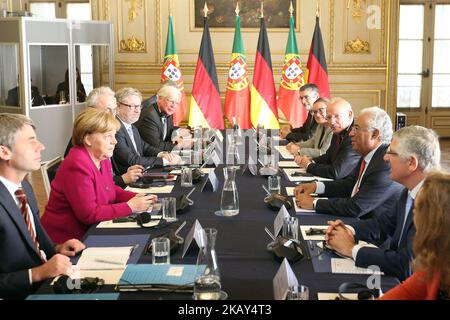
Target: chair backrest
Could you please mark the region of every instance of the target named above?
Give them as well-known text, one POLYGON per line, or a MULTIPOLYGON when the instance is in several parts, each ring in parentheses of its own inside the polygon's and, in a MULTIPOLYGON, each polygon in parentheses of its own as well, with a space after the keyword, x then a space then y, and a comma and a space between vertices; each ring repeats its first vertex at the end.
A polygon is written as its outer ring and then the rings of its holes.
POLYGON ((47 198, 49 197, 51 189, 51 183, 54 178, 56 174, 56 172, 60 164, 63 159, 62 156, 57 156, 57 157, 49 161, 45 162, 41 165, 41 172, 43 180, 44 186, 46 192, 47 198))

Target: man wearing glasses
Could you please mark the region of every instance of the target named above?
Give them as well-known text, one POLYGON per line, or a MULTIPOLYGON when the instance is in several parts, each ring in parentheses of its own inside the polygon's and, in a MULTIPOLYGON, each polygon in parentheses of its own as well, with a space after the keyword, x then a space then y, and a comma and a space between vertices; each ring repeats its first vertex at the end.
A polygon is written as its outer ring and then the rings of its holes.
POLYGON ((422 186, 427 173, 440 167, 440 147, 438 137, 434 131, 418 126, 410 126, 402 129, 395 133, 389 149, 383 158, 391 165, 390 178, 404 186, 399 200, 391 210, 385 212, 381 215, 368 220, 357 222, 347 226, 340 220, 329 222, 329 227, 326 233, 326 239, 329 245, 340 254, 352 258, 355 262, 356 266, 366 268, 372 265, 377 265, 385 274, 398 277, 402 281, 411 275, 411 264, 413 257, 413 239, 416 231, 413 218, 414 201, 422 186), (378 248, 360 245, 356 239, 371 242, 385 242, 378 248))
POLYGON ((178 88, 169 83, 164 85, 158 90, 155 103, 144 109, 141 113, 139 120, 135 125, 138 129, 143 140, 152 146, 156 148, 158 152, 167 151, 171 151, 174 149, 190 149, 193 143, 191 137, 190 130, 183 128, 174 127, 173 116, 180 104, 182 96, 178 88))
POLYGON ((299 97, 308 113, 307 119, 306 120, 302 127, 298 128, 290 129, 286 127, 281 130, 280 133, 281 138, 286 139, 290 142, 299 142, 308 140, 312 137, 317 127, 317 124, 314 118, 310 113, 314 103, 319 97, 319 91, 318 87, 314 84, 306 84, 300 88, 299 97))
POLYGON ((330 145, 333 134, 333 132, 329 126, 326 118, 327 112, 327 106, 330 100, 322 98, 319 98, 313 105, 313 107, 310 113, 314 118, 318 125, 316 130, 312 138, 308 140, 303 142, 293 143, 289 143, 287 147, 288 151, 295 156, 297 160, 301 160, 302 156, 308 156, 313 158, 318 157, 326 153, 330 145))
POLYGON ((117 143, 115 148, 113 157, 120 174, 126 172, 128 167, 136 164, 148 167, 171 165, 176 165, 181 163, 181 158, 177 155, 166 152, 161 152, 153 146, 145 142, 141 137, 138 130, 133 124, 138 121, 141 113, 142 94, 136 89, 132 88, 124 88, 116 92, 117 106, 117 117, 121 123, 121 127, 116 135, 117 143))

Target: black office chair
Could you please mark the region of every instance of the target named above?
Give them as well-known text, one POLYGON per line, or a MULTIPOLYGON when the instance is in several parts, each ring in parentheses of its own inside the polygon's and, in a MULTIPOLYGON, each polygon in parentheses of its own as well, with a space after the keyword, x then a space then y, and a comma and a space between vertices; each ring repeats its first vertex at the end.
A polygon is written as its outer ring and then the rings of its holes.
POLYGON ((58 156, 53 159, 49 161, 45 162, 41 165, 41 172, 44 184, 44 187, 48 198, 50 194, 51 188, 51 183, 54 178, 55 178, 56 172, 60 165, 63 159, 62 156, 58 156))

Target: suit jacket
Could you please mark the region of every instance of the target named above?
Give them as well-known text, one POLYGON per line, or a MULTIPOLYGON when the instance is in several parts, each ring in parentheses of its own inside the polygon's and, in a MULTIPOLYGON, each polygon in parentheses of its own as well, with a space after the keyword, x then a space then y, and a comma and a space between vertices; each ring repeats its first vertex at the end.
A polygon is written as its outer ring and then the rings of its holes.
POLYGON ((339 135, 333 134, 330 146, 325 154, 312 160, 315 162, 310 164, 307 169, 307 172, 317 176, 333 179, 335 180, 344 178, 352 172, 360 159, 360 155, 355 151, 353 149, 351 143, 351 138, 349 134, 353 126, 353 124, 339 135), (342 140, 339 146, 337 144, 337 140, 340 136, 342 140))
MULTIPOLYGON (((113 179, 115 184, 120 187, 124 189, 127 187, 122 177, 118 172, 119 171, 117 166, 114 162, 114 160, 112 157, 111 159, 113 171, 112 173, 113 175, 113 179)), ((70 151, 73 146, 72 141, 72 137, 69 141, 64 154, 64 157, 65 159, 68 155, 70 151)))
POLYGON ((117 143, 114 151, 113 160, 118 170, 117 174, 121 175, 127 172, 128 167, 138 164, 144 166, 163 166, 163 161, 161 158, 157 158, 159 151, 154 147, 142 140, 138 130, 135 126, 132 126, 133 130, 133 134, 139 155, 136 151, 123 123, 119 120, 122 126, 116 134, 117 143))
POLYGON ((132 211, 126 202, 136 195, 131 192, 125 191, 114 184, 111 173, 111 163, 108 159, 101 161, 101 170, 97 168, 84 147, 74 146, 61 164, 51 185, 51 193, 42 219, 42 223, 50 236, 55 242, 62 243, 72 238, 81 239, 91 225, 103 221, 130 215, 132 211))
POLYGON ((355 262, 357 266, 366 268, 371 265, 378 265, 385 274, 398 277, 402 281, 411 275, 411 269, 410 265, 413 258, 413 240, 416 230, 413 221, 413 209, 412 207, 408 215, 400 244, 399 240, 404 220, 408 190, 404 188, 399 199, 394 207, 380 215, 368 220, 356 222, 350 225, 355 229, 355 236, 358 240, 362 240, 370 242, 376 242, 385 241, 385 244, 377 248, 361 248, 358 252, 355 262))
POLYGON ((179 128, 174 127, 173 119, 173 115, 166 118, 167 124, 167 132, 165 138, 163 136, 164 130, 161 118, 162 115, 159 111, 158 106, 156 103, 147 108, 143 109, 140 116, 139 120, 134 124, 139 131, 141 138, 150 145, 157 149, 158 152, 165 151, 172 151, 175 145, 172 142, 172 135, 174 131, 179 128))
MULTIPOLYGON (((25 221, 21 214, 18 206, 4 185, 0 181, 0 289, 0 298, 5 299, 24 299, 26 296, 34 291, 35 287, 30 285, 28 269, 40 266, 42 263, 34 243, 27 228, 25 221)), ((22 186, 27 196, 28 202, 33 215, 36 231, 36 235, 41 249, 46 253, 47 259, 50 259, 55 253, 55 245, 51 240, 42 226, 39 217, 39 209, 31 187, 27 181, 23 181, 22 186)))
POLYGON ((292 129, 291 133, 289 133, 286 137, 286 139, 290 142, 296 142, 305 141, 311 138, 313 135, 317 127, 317 123, 312 115, 308 112, 308 116, 305 122, 302 127, 292 129))
POLYGON ((351 196, 354 187, 357 182, 361 163, 363 161, 362 157, 350 175, 343 179, 328 182, 324 182, 325 190, 324 197, 329 197, 329 200, 318 200, 316 204, 316 212, 330 214, 340 216, 346 216, 364 218, 380 214, 386 210, 391 210, 399 198, 403 187, 399 184, 391 180, 389 176, 390 172, 390 166, 383 158, 389 145, 382 144, 374 154, 364 173, 360 183, 359 191, 352 197, 351 196))
MULTIPOLYGON (((19 89, 20 88, 16 87, 8 91, 8 97, 7 95, 6 105, 11 106, 19 106, 20 101, 19 94, 19 89)), ((39 89, 35 86, 31 86, 32 92, 32 106, 41 106, 46 104, 39 92, 39 89)))
POLYGON ((322 124, 318 125, 312 138, 306 141, 297 143, 301 148, 298 155, 313 157, 312 158, 318 157, 326 153, 330 145, 333 135, 333 131, 328 127, 324 127, 322 124))

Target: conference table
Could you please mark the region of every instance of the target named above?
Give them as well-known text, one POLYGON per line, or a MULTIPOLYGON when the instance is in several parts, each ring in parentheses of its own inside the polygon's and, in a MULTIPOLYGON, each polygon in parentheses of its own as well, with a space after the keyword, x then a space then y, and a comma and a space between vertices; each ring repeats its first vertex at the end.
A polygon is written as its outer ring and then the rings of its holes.
MULTIPOLYGON (((198 186, 190 198, 194 201, 194 205, 185 214, 177 216, 179 223, 186 220, 187 224, 180 233, 184 238, 197 218, 201 226, 216 228, 218 232, 216 243, 216 251, 221 278, 222 289, 228 294, 228 299, 239 300, 274 300, 273 279, 281 265, 267 249, 267 245, 271 240, 265 230, 265 226, 273 231, 273 222, 278 212, 272 210, 264 201, 266 194, 261 185, 267 185, 267 178, 259 175, 253 176, 248 169, 244 172, 238 171, 236 175, 236 182, 239 198, 239 214, 232 217, 221 217, 213 213, 220 209, 221 191, 224 179, 221 165, 214 170, 221 183, 217 192, 202 192, 198 186)), ((345 282, 354 282, 364 284, 370 275, 358 274, 336 274, 329 272, 315 272, 314 261, 337 257, 332 253, 323 251, 317 254, 320 249, 316 247, 317 252, 310 252, 311 260, 306 256, 299 261, 290 264, 300 284, 309 287, 311 300, 317 299, 317 292, 337 293, 340 285, 345 282)), ((149 240, 162 234, 165 229, 100 229, 93 225, 86 234, 85 239, 91 236, 105 236, 150 234, 149 240)), ((119 300, 138 299, 192 299, 192 293, 142 292, 120 292, 119 300)), ((296 215, 294 207, 288 211, 291 216, 298 216, 299 225, 326 225, 327 221, 337 219, 337 217, 318 213, 306 216, 296 215)), ((171 264, 195 264, 196 256, 187 256, 182 258, 182 247, 171 256, 171 264)), ((395 277, 381 276, 381 286, 384 292, 399 283, 395 277)), ((182 188, 178 178, 170 195, 176 197, 189 192, 192 188, 182 188)), ((286 187, 294 187, 295 183, 289 181, 284 173, 281 173, 282 194, 286 194, 286 187)), ((152 263, 151 252, 144 250, 137 263, 152 263)), ((47 282, 36 293, 53 293, 51 288, 47 282)), ((302 251, 309 250, 309 244, 303 240, 300 231, 299 235, 302 251)), ((106 285, 99 291, 104 292, 114 292, 114 285, 106 285)), ((341 218, 346 223, 351 223, 355 218, 341 218)), ((170 196, 161 194, 159 197, 170 196)))

